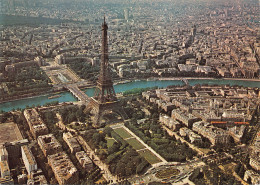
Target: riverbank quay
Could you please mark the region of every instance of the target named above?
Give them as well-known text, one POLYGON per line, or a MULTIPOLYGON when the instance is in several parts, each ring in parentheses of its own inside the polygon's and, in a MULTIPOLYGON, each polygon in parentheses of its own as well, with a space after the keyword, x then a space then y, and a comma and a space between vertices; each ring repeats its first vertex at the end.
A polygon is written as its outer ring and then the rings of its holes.
MULTIPOLYGON (((181 81, 185 79, 188 80, 220 80, 218 81, 225 80, 246 81, 255 82, 259 82, 260 84, 260 79, 256 79, 238 78, 218 78, 200 77, 177 77, 163 78, 158 77, 154 78, 136 79, 123 80, 121 81, 115 81, 114 85, 124 84, 131 83, 137 81, 172 81, 179 80, 181 81)), ((65 89, 61 90, 57 88, 55 88, 52 90, 44 93, 40 93, 34 94, 35 93, 25 94, 18 97, 17 96, 13 97, 8 97, 8 99, 4 100, 0 100, 0 104, 3 103, 19 100, 30 98, 32 98, 42 96, 46 96, 51 95, 55 93, 60 93, 67 92, 69 91, 65 89)), ((84 91, 85 90, 90 89, 95 87, 95 85, 90 85, 92 86, 80 86, 79 88, 84 91)))
MULTIPOLYGON (((35 93, 26 94, 22 95, 17 97, 18 96, 12 97, 8 97, 8 99, 4 100, 0 100, 0 104, 14 101, 26 99, 39 97, 44 96, 49 96, 56 95, 61 93, 70 92, 67 89, 63 88, 64 89, 53 88, 52 90, 44 92, 45 93, 41 93, 33 94, 35 93)), ((91 85, 89 86, 80 86, 79 88, 82 90, 90 89, 95 87, 95 85, 91 85)))
MULTIPOLYGON (((64 89, 61 91, 57 91, 46 94, 19 99, 8 101, 4 103, 0 103, 0 110, 7 112, 15 109, 22 108, 26 108, 27 104, 29 106, 35 105, 36 106, 40 105, 41 106, 45 104, 45 103, 49 103, 54 101, 63 102, 76 102, 77 100, 73 95, 64 89), (58 93, 59 92, 61 93, 61 97, 52 99, 47 98, 54 93, 58 93)), ((116 93, 120 93, 129 90, 139 88, 156 87, 161 88, 165 88, 168 86, 172 86, 176 85, 178 86, 185 85, 182 78, 151 78, 149 79, 141 80, 137 80, 125 83, 119 83, 114 86, 116 93)), ((241 86, 255 88, 260 88, 260 81, 250 81, 242 79, 236 79, 230 78, 232 79, 201 78, 194 79, 190 78, 185 81, 188 81, 189 85, 193 86, 197 84, 203 85, 207 84, 212 85, 218 85, 241 86)), ((80 89, 90 97, 94 95, 95 90, 95 86, 93 85, 86 88, 80 89)))

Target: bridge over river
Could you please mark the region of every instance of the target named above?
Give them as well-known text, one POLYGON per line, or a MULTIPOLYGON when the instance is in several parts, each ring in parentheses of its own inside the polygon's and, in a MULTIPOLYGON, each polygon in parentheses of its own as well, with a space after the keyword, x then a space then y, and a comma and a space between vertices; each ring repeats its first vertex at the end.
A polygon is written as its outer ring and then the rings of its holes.
POLYGON ((69 84, 65 86, 78 100, 85 103, 89 103, 90 99, 89 96, 79 89, 77 85, 73 84, 69 84))

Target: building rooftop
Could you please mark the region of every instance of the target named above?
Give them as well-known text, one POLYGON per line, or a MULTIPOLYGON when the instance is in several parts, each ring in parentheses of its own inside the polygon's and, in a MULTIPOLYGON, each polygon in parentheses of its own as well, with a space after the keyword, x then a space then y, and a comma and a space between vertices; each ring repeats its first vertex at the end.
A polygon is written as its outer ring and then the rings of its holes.
POLYGON ((85 164, 92 163, 91 159, 90 159, 84 151, 79 151, 81 152, 78 152, 75 154, 79 161, 85 164))
POLYGON ((215 136, 220 135, 227 135, 226 131, 220 128, 212 126, 211 124, 206 122, 200 121, 199 122, 195 122, 193 125, 193 129, 194 127, 198 128, 203 129, 211 134, 215 136))
POLYGON ((61 152, 56 154, 48 156, 48 161, 55 173, 55 176, 59 176, 60 179, 64 179, 66 180, 72 177, 77 171, 77 170, 71 161, 68 156, 65 152, 61 152))
POLYGON ((49 134, 47 135, 43 135, 38 137, 38 142, 40 142, 42 146, 46 149, 51 149, 52 147, 52 149, 56 148, 60 148, 62 147, 60 143, 58 141, 54 136, 53 134, 49 134))
POLYGON ((23 138, 20 131, 16 123, 10 122, 12 123, 6 123, 0 124, 0 145, 5 143, 6 142, 12 142, 22 140, 23 138))
POLYGON ((27 158, 30 165, 35 164, 36 164, 36 163, 35 159, 27 145, 23 145, 25 146, 22 146, 22 148, 26 156, 26 158, 27 158))

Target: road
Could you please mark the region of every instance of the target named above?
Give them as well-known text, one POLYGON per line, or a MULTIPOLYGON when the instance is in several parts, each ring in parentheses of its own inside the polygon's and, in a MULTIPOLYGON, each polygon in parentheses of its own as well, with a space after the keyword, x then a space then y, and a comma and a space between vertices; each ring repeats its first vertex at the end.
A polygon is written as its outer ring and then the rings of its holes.
POLYGON ((184 184, 185 182, 189 182, 189 184, 194 184, 188 179, 189 177, 195 169, 201 167, 205 165, 206 164, 199 159, 196 159, 196 160, 185 162, 187 163, 182 163, 174 164, 170 162, 166 164, 155 167, 150 168, 145 174, 138 177, 132 177, 134 178, 128 180, 132 184, 147 184, 150 182, 162 182, 176 184, 184 184), (158 171, 166 169, 172 167, 173 167, 179 170, 180 171, 179 175, 171 177, 171 178, 164 179, 160 179, 155 176, 155 175, 158 171))

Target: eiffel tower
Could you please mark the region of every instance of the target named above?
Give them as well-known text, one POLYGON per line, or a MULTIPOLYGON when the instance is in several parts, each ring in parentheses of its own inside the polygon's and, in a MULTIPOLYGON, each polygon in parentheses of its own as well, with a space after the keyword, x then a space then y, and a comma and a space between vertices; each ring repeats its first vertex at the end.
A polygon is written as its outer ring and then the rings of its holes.
POLYGON ((111 113, 115 113, 119 115, 124 119, 127 119, 127 116, 116 97, 115 91, 114 91, 112 78, 110 72, 109 62, 108 51, 108 44, 107 33, 108 27, 104 16, 104 21, 102 25, 102 35, 101 58, 100 71, 95 92, 94 97, 92 97, 90 102, 88 108, 91 109, 94 114, 94 127, 100 127, 102 117, 107 114, 111 113))

